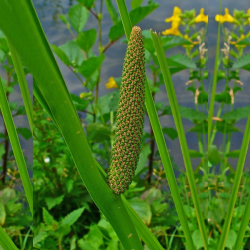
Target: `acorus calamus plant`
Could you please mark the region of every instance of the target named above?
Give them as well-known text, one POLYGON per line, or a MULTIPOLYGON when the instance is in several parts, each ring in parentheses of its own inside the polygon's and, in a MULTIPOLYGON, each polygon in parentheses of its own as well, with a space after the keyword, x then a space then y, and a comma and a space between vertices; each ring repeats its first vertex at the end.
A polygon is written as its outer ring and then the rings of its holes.
POLYGON ((143 132, 145 108, 145 55, 142 34, 140 27, 135 26, 132 30, 124 61, 121 86, 120 91, 116 125, 115 138, 107 179, 108 184, 113 191, 117 194, 125 192, 128 188, 132 181, 139 158, 142 133, 143 132))

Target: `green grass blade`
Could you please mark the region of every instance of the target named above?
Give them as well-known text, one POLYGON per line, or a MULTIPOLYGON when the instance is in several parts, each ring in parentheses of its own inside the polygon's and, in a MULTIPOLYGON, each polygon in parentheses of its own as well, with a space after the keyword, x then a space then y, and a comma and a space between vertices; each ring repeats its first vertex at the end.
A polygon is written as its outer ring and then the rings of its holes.
POLYGON ((188 149, 184 130, 179 110, 179 108, 175 92, 167 62, 164 51, 161 44, 160 35, 158 38, 157 34, 151 31, 151 33, 154 45, 160 65, 168 95, 169 100, 173 116, 178 134, 185 165, 192 195, 193 202, 195 207, 197 218, 201 234, 205 250, 208 249, 208 242, 206 230, 205 225, 200 206, 193 173, 191 162, 188 149))
POLYGON ((120 14, 124 29, 128 42, 129 40, 130 35, 132 28, 132 26, 128 11, 127 10, 126 4, 124 0, 118 0, 116 1, 117 3, 120 14))
POLYGON ((18 249, 12 241, 11 239, 1 226, 0 227, 0 246, 5 250, 18 250, 18 249))
POLYGON ((32 215, 33 213, 33 195, 32 186, 29 177, 21 147, 19 141, 16 130, 11 113, 10 106, 9 108, 8 102, 3 86, 2 82, 0 77, 0 105, 3 117, 7 130, 12 147, 16 161, 19 171, 24 189, 29 205, 32 215))
MULTIPOLYGON (((209 108, 208 117, 208 147, 211 143, 211 141, 210 139, 212 131, 212 121, 214 110, 215 98, 217 82, 218 63, 219 56, 220 50, 220 28, 221 24, 219 22, 218 26, 217 39, 216 51, 214 69, 213 74, 213 79, 211 95, 209 108)), ((220 3, 219 13, 221 13, 221 0, 220 3)))
MULTIPOLYGON (((234 209, 238 191, 239 189, 240 182, 245 161, 249 143, 250 137, 250 113, 249 113, 247 122, 245 130, 241 148, 238 162, 235 174, 234 181, 231 194, 228 208, 222 232, 217 249, 220 250, 224 249, 227 237, 229 231, 234 209)), ((242 231, 244 228, 244 223, 242 227, 242 231)), ((249 209, 248 211, 246 210, 248 214, 249 213, 249 209)), ((250 215, 245 215, 248 216, 250 215)))
POLYGON ((44 109, 48 114, 56 126, 56 122, 54 117, 47 103, 40 90, 38 86, 35 82, 35 79, 33 79, 33 93, 35 97, 39 102, 44 109))
POLYGON ((185 237, 187 241, 187 244, 190 250, 195 249, 194 244, 188 224, 186 216, 181 199, 178 187, 173 170, 171 161, 166 145, 161 127, 157 113, 151 93, 147 82, 146 85, 146 106, 147 110, 153 130, 155 138, 161 158, 162 162, 166 175, 170 189, 175 205, 178 215, 181 224, 184 232, 185 237))
POLYGON ((122 243, 124 249, 143 249, 142 245, 132 222, 124 206, 120 195, 116 195, 108 186, 105 179, 101 175, 96 165, 84 133, 83 129, 61 73, 50 48, 34 9, 31 1, 10 0, 10 1, 2 1, 0 11, 1 18, 0 21, 0 27, 14 47, 22 60, 23 64, 29 69, 36 81, 36 83, 44 98, 68 147, 80 175, 92 199, 110 222, 122 243))
POLYGON ((237 236, 235 244, 234 249, 241 249, 243 243, 243 239, 249 222, 250 220, 250 196, 248 196, 248 197, 245 209, 244 214, 242 218, 240 228, 237 234, 237 236))
POLYGON ((31 131, 32 135, 33 133, 33 115, 32 117, 33 112, 33 108, 30 96, 28 87, 23 69, 21 61, 16 52, 14 48, 8 40, 9 50, 10 48, 12 58, 17 75, 21 92, 22 95, 25 108, 29 123, 31 131))
MULTIPOLYGON (((190 230, 189 229, 187 219, 184 211, 183 206, 174 174, 171 162, 165 142, 161 127, 152 96, 150 92, 149 87, 147 82, 145 82, 146 102, 146 106, 147 110, 153 130, 156 141, 160 154, 164 168, 168 181, 171 192, 176 208, 188 245, 190 249, 195 249, 190 230)), ((125 2, 123 1, 117 1, 117 3, 123 24, 127 40, 129 40, 130 34, 132 27, 128 12, 126 6, 125 2)))

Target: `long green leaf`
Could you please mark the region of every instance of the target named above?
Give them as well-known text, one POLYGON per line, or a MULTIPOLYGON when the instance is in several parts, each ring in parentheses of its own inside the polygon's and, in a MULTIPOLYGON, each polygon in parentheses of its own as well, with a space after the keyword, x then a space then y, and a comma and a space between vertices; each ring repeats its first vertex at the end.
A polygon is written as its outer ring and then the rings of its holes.
POLYGON ((12 43, 8 42, 11 53, 12 59, 14 64, 18 79, 21 92, 22 95, 25 108, 29 123, 32 134, 33 134, 33 118, 32 114, 33 112, 33 108, 30 96, 28 87, 23 69, 21 61, 16 52, 14 48, 11 44, 12 43))
POLYGON ((235 244, 234 249, 241 249, 241 247, 243 243, 243 238, 245 234, 246 229, 250 220, 250 196, 248 196, 248 197, 245 209, 244 214, 242 218, 240 228, 237 234, 237 236, 235 244))
POLYGON ((29 205, 31 213, 33 214, 33 195, 32 186, 29 177, 21 147, 19 141, 16 130, 13 120, 11 112, 5 92, 3 86, 0 76, 0 105, 3 117, 7 130, 12 147, 16 161, 18 167, 22 182, 25 192, 29 205))
MULTIPOLYGON (((157 113, 152 96, 147 82, 145 82, 146 92, 146 106, 147 110, 153 130, 156 141, 162 161, 169 185, 171 192, 176 208, 187 242, 190 249, 195 249, 193 241, 183 206, 179 192, 177 184, 173 170, 172 165, 168 151, 166 145, 161 127, 157 113)), ((117 2, 120 13, 122 22, 123 22, 125 33, 127 37, 127 40, 129 40, 130 34, 132 27, 127 10, 125 2, 122 0, 117 2)))
MULTIPOLYGON (((248 118, 246 126, 242 143, 238 162, 234 179, 234 181, 231 194, 228 208, 222 232, 217 249, 219 250, 224 249, 230 227, 231 222, 233 215, 233 213, 238 192, 241 178, 244 165, 248 148, 250 137, 250 111, 248 117, 248 118)), ((245 225, 243 223, 241 231, 242 233, 245 225)), ((249 210, 246 212, 249 213, 249 210)), ((234 248, 237 249, 239 248, 234 248)))
MULTIPOLYGON (((211 95, 210 102, 209 110, 208 115, 208 145, 211 145, 211 140, 210 140, 212 129, 212 121, 214 110, 215 98, 217 82, 218 63, 219 56, 220 50, 220 28, 221 24, 219 22, 218 26, 217 39, 216 51, 214 68, 213 75, 213 79, 211 95)), ((220 3, 219 13, 221 13, 221 0, 220 3)))
POLYGON ((18 249, 12 241, 11 239, 1 226, 0 227, 0 246, 5 250, 18 250, 18 249))
POLYGON ((31 1, 25 1, 13 0, 7 1, 1 0, 1 4, 0 13, 1 17, 0 22, 0 27, 3 31, 18 53, 24 64, 32 74, 35 79, 38 86, 52 113, 58 127, 62 134, 81 177, 85 185, 93 200, 109 221, 115 230, 125 249, 142 249, 141 243, 131 220, 124 206, 120 195, 116 195, 108 186, 105 180, 101 175, 96 165, 87 141, 78 116, 71 99, 65 83, 40 24, 31 1))
POLYGON ((187 144, 184 130, 180 114, 178 103, 175 92, 171 76, 166 59, 164 50, 161 44, 161 38, 156 36, 158 34, 151 32, 151 34, 157 55, 162 73, 167 91, 170 104, 173 116, 179 137, 180 144, 186 168, 193 200, 200 230, 205 250, 208 249, 208 242, 206 230, 203 218, 196 188, 195 181, 190 158, 187 144))

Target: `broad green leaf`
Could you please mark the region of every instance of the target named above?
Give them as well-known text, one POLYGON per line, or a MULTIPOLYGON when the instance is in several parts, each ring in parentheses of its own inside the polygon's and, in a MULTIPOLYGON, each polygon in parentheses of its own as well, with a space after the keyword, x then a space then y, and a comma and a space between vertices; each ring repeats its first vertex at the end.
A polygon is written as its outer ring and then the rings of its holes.
POLYGON ((62 196, 54 197, 47 197, 46 196, 45 201, 47 205, 49 210, 53 208, 55 206, 61 204, 62 200, 63 202, 64 196, 65 195, 60 195, 62 196))
POLYGON ((78 34, 78 36, 76 40, 76 42, 80 48, 87 52, 91 49, 95 42, 97 34, 95 29, 89 29, 91 30, 84 31, 78 34))
POLYGON ((162 129, 163 133, 166 134, 169 138, 173 140, 178 137, 177 131, 173 128, 168 128, 166 127, 162 129))
POLYGON ((161 198, 162 198, 162 193, 160 189, 158 188, 152 187, 154 188, 151 188, 148 190, 144 192, 142 196, 146 198, 143 199, 150 205, 154 204, 153 203, 161 198))
POLYGON ((238 69, 240 68, 248 70, 250 70, 250 54, 245 54, 241 57, 234 63, 232 68, 234 69, 238 69))
POLYGON ((145 168, 147 160, 148 160, 148 156, 150 155, 151 151, 150 147, 148 144, 146 145, 142 148, 139 158, 139 161, 138 161, 135 173, 135 177, 136 176, 141 173, 141 171, 145 168))
POLYGON ((103 237, 101 232, 98 226, 98 225, 95 224, 90 227, 90 230, 87 236, 87 240, 91 245, 92 246, 96 249, 100 249, 100 247, 103 243, 103 237))
POLYGON ((112 2, 112 0, 105 0, 106 6, 108 10, 110 16, 112 20, 114 25, 116 25, 120 19, 119 20, 119 16, 117 12, 117 11, 112 2))
POLYGON ((178 55, 174 55, 168 58, 167 59, 168 65, 170 68, 173 67, 181 67, 186 68, 195 69, 196 67, 195 63, 189 58, 186 55, 182 54, 176 54, 178 55))
POLYGON ((67 181, 66 179, 66 184, 67 192, 70 193, 74 185, 74 180, 72 179, 68 179, 67 181))
POLYGON ((226 113, 222 115, 221 119, 222 118, 224 120, 234 120, 236 122, 240 120, 248 117, 250 110, 250 104, 249 106, 241 107, 234 110, 226 113))
POLYGON ((61 225, 65 225, 72 226, 79 218, 83 212, 85 208, 83 207, 84 208, 80 208, 75 210, 70 213, 64 218, 63 219, 62 218, 61 225))
POLYGON ((76 94, 70 94, 71 96, 72 101, 77 111, 84 111, 86 109, 88 105, 88 101, 79 97, 79 96, 74 95, 76 94))
POLYGON ((131 0, 131 8, 133 9, 137 8, 142 4, 143 0, 131 0))
POLYGON ((109 128, 106 126, 100 123, 92 123, 87 126, 87 133, 88 139, 92 141, 93 142, 101 142, 105 140, 109 140, 110 138, 111 133, 109 128))
POLYGON ((24 128, 19 127, 16 129, 18 134, 22 135, 23 138, 27 140, 31 138, 32 136, 32 135, 31 131, 27 128, 24 127, 24 128))
POLYGON ((196 230, 192 233, 192 237, 197 250, 203 248, 203 244, 201 234, 199 230, 198 229, 196 230))
POLYGON ((116 90, 112 92, 110 93, 112 93, 110 97, 109 105, 110 111, 116 111, 118 107, 119 93, 120 92, 116 90))
POLYGON ((237 207, 236 207, 233 214, 233 217, 238 219, 242 217, 244 213, 246 206, 247 205, 241 205, 237 207))
MULTIPOLYGON (((148 6, 139 7, 129 12, 130 19, 133 26, 134 26, 148 15, 154 11, 154 10, 160 6, 160 5, 155 3, 152 0, 148 6)), ((116 25, 112 26, 109 33, 109 37, 111 41, 113 41, 117 40, 122 36, 125 34, 124 27, 123 29, 122 21, 119 21, 116 25)))
POLYGON ((43 207, 43 220, 45 223, 45 224, 49 226, 50 225, 52 225, 54 219, 52 215, 43 207))
POLYGON ((218 121, 214 124, 216 124, 216 128, 220 133, 225 134, 229 133, 238 132, 241 130, 239 129, 232 124, 230 123, 225 122, 227 121, 218 121))
POLYGON ((1 202, 0 205, 0 226, 3 226, 5 224, 6 214, 5 207, 1 202))
POLYGON ((189 129, 190 132, 196 132, 206 134, 208 133, 208 123, 205 119, 203 122, 200 122, 196 124, 193 128, 189 129))
POLYGON ((221 160, 220 154, 218 150, 217 149, 216 145, 209 145, 208 150, 208 158, 209 162, 213 164, 213 165, 217 165, 221 160))
POLYGON ((175 46, 185 45, 189 45, 193 44, 189 41, 179 36, 167 36, 165 37, 161 37, 161 39, 164 50, 165 51, 175 46))
POLYGON ((237 234, 234 230, 230 229, 228 233, 227 239, 225 245, 227 247, 230 249, 233 249, 235 242, 236 242, 237 234))
POLYGON ((203 154, 201 152, 194 150, 189 150, 189 153, 190 157, 195 158, 203 157, 203 154))
POLYGON ((206 119, 206 115, 205 114, 195 110, 194 109, 182 106, 179 106, 180 112, 182 118, 185 118, 191 121, 198 120, 204 120, 206 119))
POLYGON ((82 239, 81 239, 79 240, 78 241, 78 247, 79 245, 80 249, 85 250, 98 250, 94 247, 88 242, 82 239))
POLYGON ((92 57, 87 60, 83 61, 79 68, 78 67, 78 72, 82 74, 86 79, 89 79, 94 72, 99 69, 106 55, 102 54, 100 56, 96 57, 92 57))
POLYGON ((137 197, 134 198, 129 200, 129 202, 131 206, 140 217, 146 225, 150 225, 151 220, 152 216, 152 213, 149 204, 146 202, 137 197))
POLYGON ((16 198, 16 193, 14 189, 8 187, 0 191, 0 203, 4 204, 3 205, 7 204, 8 201, 13 200, 16 198))
POLYGON ((192 219, 190 218, 195 218, 195 212, 194 208, 188 205, 184 205, 184 208, 187 218, 192 219))
POLYGON ((81 50, 79 46, 75 43, 77 42, 73 40, 67 42, 63 45, 59 46, 59 50, 60 48, 66 55, 69 58, 70 62, 73 66, 77 66, 81 65, 81 63, 85 60, 81 50))
POLYGON ((96 0, 77 0, 77 2, 81 3, 83 5, 88 9, 91 9, 92 6, 95 1, 96 0))
POLYGON ((44 240, 49 234, 49 233, 45 231, 41 231, 36 235, 34 236, 33 241, 33 246, 34 246, 38 245, 36 244, 44 240))
POLYGON ((55 45, 51 44, 51 46, 53 49, 55 53, 59 58, 65 65, 69 66, 71 65, 70 61, 68 57, 64 52, 64 51, 55 45))
POLYGON ((240 153, 240 150, 234 150, 229 152, 224 156, 234 158, 238 158, 240 153))
POLYGON ((88 11, 85 7, 80 4, 76 4, 78 5, 73 5, 70 9, 68 13, 68 15, 69 21, 71 25, 78 33, 81 32, 85 25, 89 16, 89 12, 88 11))
POLYGON ((208 93, 204 91, 201 91, 198 96, 198 104, 200 104, 200 105, 208 102, 208 93))
POLYGON ((230 92, 225 91, 223 92, 219 93, 221 94, 216 94, 215 97, 215 101, 220 103, 231 104, 231 97, 229 93, 230 92))
POLYGON ((68 21, 65 15, 62 14, 58 15, 58 16, 65 25, 69 22, 68 21))

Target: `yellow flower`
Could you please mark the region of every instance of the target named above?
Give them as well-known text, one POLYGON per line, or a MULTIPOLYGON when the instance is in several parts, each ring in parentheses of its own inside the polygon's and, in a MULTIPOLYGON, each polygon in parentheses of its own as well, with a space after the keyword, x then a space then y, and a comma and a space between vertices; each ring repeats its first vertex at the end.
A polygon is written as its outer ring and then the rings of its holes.
POLYGON ((229 14, 229 12, 228 8, 225 8, 225 14, 224 16, 220 15, 216 15, 215 18, 216 21, 222 23, 226 22, 230 22, 232 23, 234 22, 234 18, 229 14))
POLYGON ((166 30, 161 33, 164 35, 173 35, 177 36, 181 34, 179 30, 178 31, 179 25, 180 24, 176 22, 172 22, 172 24, 171 28, 166 30))
POLYGON ((180 19, 179 14, 183 13, 182 12, 180 8, 176 6, 174 8, 173 15, 169 18, 165 19, 165 22, 177 21, 179 22, 181 21, 181 17, 180 19))
POLYGON ((194 45, 199 44, 199 41, 192 41, 191 38, 188 37, 188 34, 186 34, 185 33, 184 38, 192 43, 192 45, 183 45, 184 48, 190 48, 188 47, 193 48, 194 45))
POLYGON ((106 88, 108 89, 115 88, 119 88, 113 77, 110 77, 108 81, 108 83, 106 83, 106 88))
POLYGON ((196 23, 201 22, 209 23, 208 22, 208 15, 204 15, 204 8, 201 8, 200 13, 195 19, 195 21, 196 23))
POLYGON ((171 28, 166 30, 161 33, 164 35, 176 35, 176 36, 180 35, 180 31, 178 29, 181 21, 181 17, 180 19, 179 14, 183 13, 182 12, 181 9, 176 6, 175 5, 172 17, 165 19, 165 22, 172 22, 171 27, 171 28))
POLYGON ((238 38, 237 41, 230 41, 230 44, 236 45, 234 46, 238 49, 239 48, 243 48, 247 46, 245 45, 238 45, 237 43, 245 38, 245 35, 243 34, 240 35, 242 36, 238 38))

